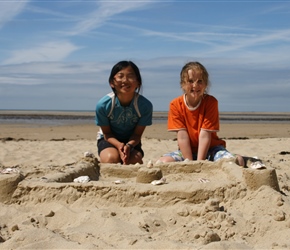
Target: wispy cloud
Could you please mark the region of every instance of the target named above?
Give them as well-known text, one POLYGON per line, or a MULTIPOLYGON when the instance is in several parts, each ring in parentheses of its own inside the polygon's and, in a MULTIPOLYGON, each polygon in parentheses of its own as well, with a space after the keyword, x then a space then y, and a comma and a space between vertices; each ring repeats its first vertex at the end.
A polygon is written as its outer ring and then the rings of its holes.
POLYGON ((100 63, 90 62, 84 63, 86 62, 66 62, 32 62, 28 63, 13 65, 6 65, 0 66, 0 85, 33 85, 52 84, 50 83, 58 84, 73 85, 77 83, 81 85, 82 84, 89 84, 93 83, 95 84, 102 83, 107 82, 108 70, 111 66, 111 64, 100 63), (96 83, 96 78, 98 78, 98 82, 96 83))
POLYGON ((63 21, 74 20, 79 20, 79 19, 76 15, 70 14, 68 14, 64 12, 53 10, 47 9, 49 8, 44 8, 32 5, 28 5, 26 9, 30 12, 36 14, 34 13, 40 14, 43 16, 45 15, 56 18, 61 18, 59 19, 63 21))
MULTIPOLYGON (((146 30, 142 32, 146 36, 158 36, 163 38, 172 39, 178 41, 186 41, 192 43, 199 43, 205 45, 210 45, 216 50, 211 52, 219 53, 227 51, 233 51, 256 46, 259 45, 270 44, 278 42, 281 43, 290 41, 290 29, 274 30, 255 30, 250 33, 240 32, 239 34, 239 29, 232 27, 232 29, 235 29, 235 33, 229 32, 226 30, 222 31, 220 27, 215 26, 218 30, 215 32, 185 32, 171 33, 159 31, 146 30)), ((213 29, 213 27, 208 27, 208 29, 213 29)))
POLYGON ((1 1, 0 4, 0 28, 4 26, 7 22, 11 21, 16 16, 23 11, 26 5, 29 1, 30 0, 25 1, 25 0, 21 1, 1 1))
MULTIPOLYGON (((70 40, 69 36, 73 36, 82 35, 91 31, 103 25, 114 16, 121 13, 141 9, 153 2, 154 1, 137 1, 136 2, 126 1, 120 5, 117 6, 115 1, 95 1, 95 10, 77 17, 58 11, 38 7, 33 5, 29 6, 28 5, 26 10, 31 12, 59 18, 64 21, 69 20, 72 24, 76 24, 71 28, 67 27, 65 29, 56 25, 54 30, 49 32, 56 34, 58 37, 52 36, 49 42, 37 44, 37 42, 29 44, 34 47, 11 50, 10 55, 6 60, 2 61, 2 64, 15 64, 33 62, 59 61, 67 57, 81 47, 73 44, 70 40), (61 36, 65 41, 59 40, 61 36)), ((3 7, 0 12, 0 14, 5 11, 6 16, 0 16, 3 23, 8 20, 12 20, 16 15, 22 11, 26 3, 24 1, 19 4, 8 4, 0 3, 3 7)), ((45 30, 47 34, 50 30, 45 30)))
MULTIPOLYGON (((164 48, 168 49, 169 48, 165 45, 174 42, 185 42, 186 51, 191 51, 196 50, 195 55, 206 57, 211 56, 225 56, 229 53, 235 56, 239 55, 242 56, 254 56, 258 59, 259 52, 263 58, 262 61, 264 61, 265 52, 272 55, 279 54, 285 59, 282 49, 290 50, 290 29, 249 29, 242 27, 241 28, 234 26, 213 25, 195 24, 193 29, 197 31, 186 32, 178 31, 167 32, 163 31, 162 28, 147 29, 132 25, 117 24, 109 23, 116 28, 130 30, 142 37, 148 37, 156 40, 161 39, 164 41, 164 48), (265 46, 272 46, 272 50, 264 51, 265 46), (202 51, 199 46, 203 46, 202 51), (207 30, 205 32, 199 30, 207 30), (278 43, 280 45, 275 47, 278 43)), ((191 27, 192 24, 188 23, 182 23, 182 26, 186 26, 191 27)), ((182 55, 182 49, 180 46, 179 50, 182 55)))
POLYGON ((11 57, 4 61, 3 64, 13 64, 26 63, 36 61, 36 62, 49 61, 57 61, 61 60, 65 58, 71 53, 79 49, 81 49, 68 41, 55 41, 53 42, 48 42, 33 48, 27 49, 15 50, 10 53, 12 53, 11 57))
POLYGON ((276 14, 284 14, 288 15, 290 13, 290 9, 289 5, 286 0, 285 2, 280 2, 280 4, 273 7, 273 6, 266 8, 265 7, 261 13, 262 15, 266 15, 275 13, 276 14))
POLYGON ((71 35, 77 35, 85 33, 93 30, 99 27, 105 23, 109 20, 114 16, 121 13, 126 12, 132 11, 139 10, 147 6, 152 3, 154 3, 154 1, 153 1, 147 0, 149 1, 125 1, 121 3, 123 4, 116 4, 116 1, 97 1, 96 3, 97 9, 86 15, 85 19, 76 24, 76 26, 68 33, 71 35))

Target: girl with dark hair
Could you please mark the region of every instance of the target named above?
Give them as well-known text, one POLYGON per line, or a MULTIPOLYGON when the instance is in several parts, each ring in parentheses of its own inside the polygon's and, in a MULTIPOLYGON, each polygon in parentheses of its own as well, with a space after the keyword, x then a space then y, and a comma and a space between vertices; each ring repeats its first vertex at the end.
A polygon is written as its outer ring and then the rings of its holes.
POLYGON ((100 126, 100 130, 97 137, 98 155, 99 153, 101 163, 115 163, 130 164, 143 163, 142 158, 144 157, 144 153, 141 147, 141 138, 146 126, 152 125, 152 119, 153 107, 151 102, 143 96, 139 94, 142 84, 142 78, 138 67, 132 61, 121 61, 113 66, 109 79, 109 84, 113 91, 99 100, 96 107, 96 125, 100 126))

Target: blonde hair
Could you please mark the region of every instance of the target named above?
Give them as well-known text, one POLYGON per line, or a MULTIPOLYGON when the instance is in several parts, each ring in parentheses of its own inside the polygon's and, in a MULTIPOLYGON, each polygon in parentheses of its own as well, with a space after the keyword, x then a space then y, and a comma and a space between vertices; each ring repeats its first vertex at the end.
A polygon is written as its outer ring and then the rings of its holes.
POLYGON ((209 75, 206 69, 201 63, 197 62, 187 62, 183 67, 180 74, 180 84, 181 88, 187 83, 188 77, 188 70, 193 69, 191 70, 201 72, 202 76, 202 80, 206 83, 206 87, 208 88, 210 84, 209 79, 209 75))

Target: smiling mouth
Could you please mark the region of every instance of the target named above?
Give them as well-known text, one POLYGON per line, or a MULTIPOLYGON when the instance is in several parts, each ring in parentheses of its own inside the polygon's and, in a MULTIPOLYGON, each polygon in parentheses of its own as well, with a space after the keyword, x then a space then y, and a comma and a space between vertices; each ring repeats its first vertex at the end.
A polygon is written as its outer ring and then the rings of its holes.
POLYGON ((122 89, 130 89, 131 87, 131 85, 122 85, 122 87, 121 85, 122 89))

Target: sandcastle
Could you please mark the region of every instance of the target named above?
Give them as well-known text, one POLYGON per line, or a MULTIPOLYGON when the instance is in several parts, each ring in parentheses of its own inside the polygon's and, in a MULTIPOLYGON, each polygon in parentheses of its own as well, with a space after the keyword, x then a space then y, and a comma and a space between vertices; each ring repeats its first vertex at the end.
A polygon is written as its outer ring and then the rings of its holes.
MULTIPOLYGON (((123 185, 124 191, 127 186, 135 183, 134 188, 134 193, 143 192, 143 188, 160 192, 167 192, 166 198, 163 202, 170 202, 179 191, 178 188, 182 183, 182 190, 186 187, 187 192, 180 191, 179 198, 195 203, 203 202, 212 197, 217 198, 222 200, 226 195, 224 189, 225 183, 231 188, 238 185, 246 189, 252 190, 256 190, 264 185, 269 186, 278 192, 280 191, 275 169, 270 169, 266 168, 260 169, 241 168, 234 164, 234 162, 222 161, 215 163, 207 161, 190 161, 175 163, 163 163, 155 164, 131 165, 125 166, 118 164, 100 164, 98 160, 94 155, 86 153, 79 161, 62 166, 62 171, 52 170, 51 173, 41 177, 34 177, 31 172, 27 183, 24 173, 18 172, 4 173, 4 168, 0 177, 1 190, 0 193, 0 202, 16 202, 22 199, 25 195, 24 189, 29 189, 30 193, 44 186, 53 198, 53 192, 57 192, 57 186, 62 190, 69 187, 78 191, 83 192, 82 187, 86 187, 85 190, 93 192, 102 189, 102 193, 106 193, 105 189, 109 187, 114 190, 118 184, 119 192, 123 192, 119 187, 123 185), (216 181, 213 177, 215 171, 221 171, 223 175, 222 179, 216 181), (207 190, 207 195, 202 197, 198 195, 200 189, 207 190), (167 184, 167 191, 152 186, 167 184), (170 179, 173 174, 178 174, 178 178, 170 179), (174 188, 170 191, 170 183, 175 183, 174 188), (200 183, 205 183, 201 187, 200 183)), ((132 199, 130 192, 127 200, 132 199)))

